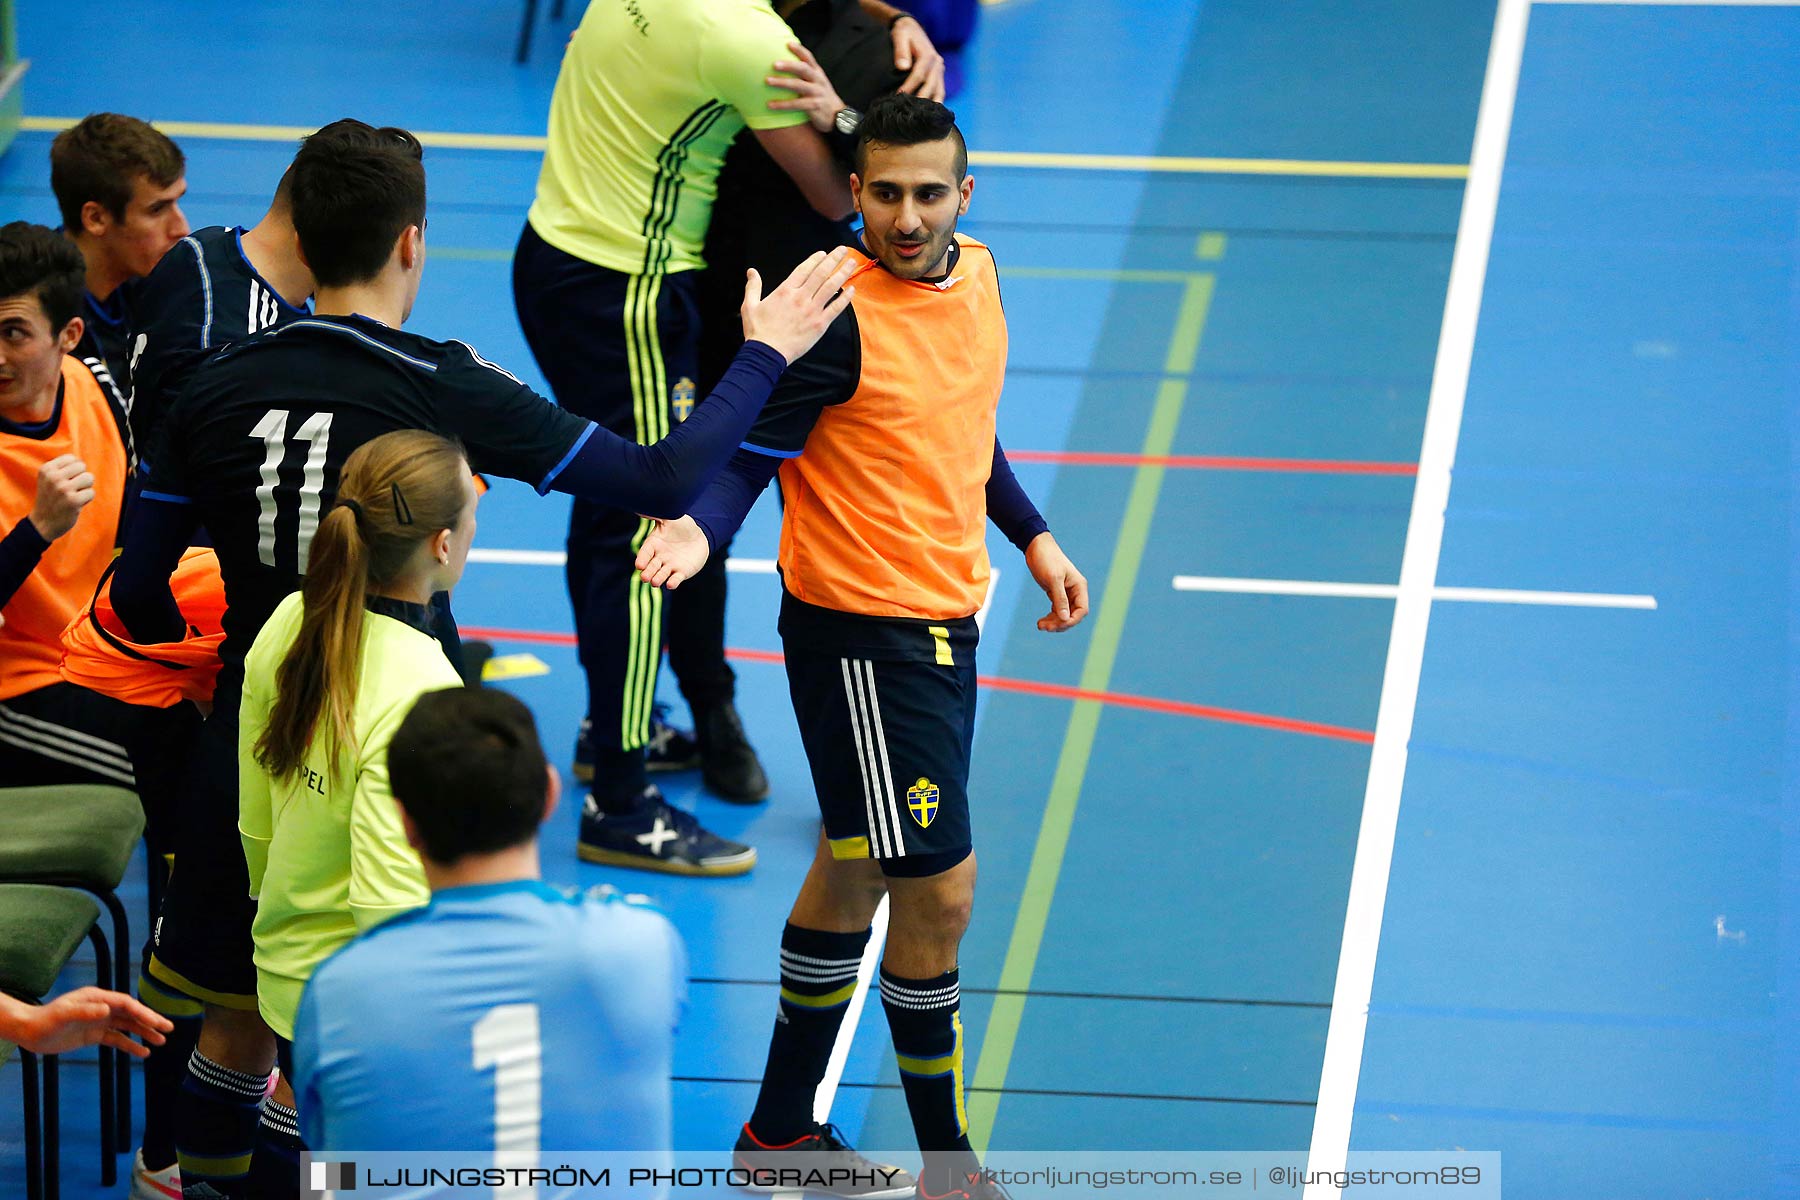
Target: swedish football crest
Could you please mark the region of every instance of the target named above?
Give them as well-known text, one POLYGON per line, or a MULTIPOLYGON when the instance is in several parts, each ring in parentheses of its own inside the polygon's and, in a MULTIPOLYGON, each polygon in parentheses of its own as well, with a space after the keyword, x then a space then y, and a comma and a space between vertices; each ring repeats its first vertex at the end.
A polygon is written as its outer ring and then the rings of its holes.
POLYGON ((921 777, 907 790, 907 798, 909 809, 915 820, 922 827, 929 827, 939 808, 940 789, 927 778, 921 777))
POLYGON ((696 399, 696 385, 690 377, 682 376, 674 386, 671 395, 671 404, 677 422, 685 422, 695 407, 696 399))

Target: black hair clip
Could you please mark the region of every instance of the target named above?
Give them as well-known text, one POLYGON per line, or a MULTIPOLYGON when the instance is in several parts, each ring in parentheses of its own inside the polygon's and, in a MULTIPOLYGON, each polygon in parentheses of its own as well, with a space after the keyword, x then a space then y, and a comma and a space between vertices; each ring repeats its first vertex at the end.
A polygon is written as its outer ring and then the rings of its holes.
POLYGON ((400 487, 397 482, 391 485, 391 491, 395 518, 400 525, 412 525, 414 519, 409 506, 400 487))

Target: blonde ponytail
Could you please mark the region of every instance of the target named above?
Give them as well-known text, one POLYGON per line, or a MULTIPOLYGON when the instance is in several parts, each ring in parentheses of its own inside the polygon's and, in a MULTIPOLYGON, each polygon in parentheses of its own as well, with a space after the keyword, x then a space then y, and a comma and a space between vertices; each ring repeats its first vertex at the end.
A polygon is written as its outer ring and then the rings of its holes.
POLYGON ((268 726, 254 749, 258 763, 274 778, 284 778, 301 769, 322 721, 335 759, 354 755, 359 745, 354 716, 367 594, 404 572, 420 544, 458 523, 466 497, 468 465, 456 444, 435 434, 412 430, 387 433, 355 450, 340 473, 336 505, 324 515, 314 535, 302 588, 303 614, 300 629, 277 670, 275 700, 268 726))

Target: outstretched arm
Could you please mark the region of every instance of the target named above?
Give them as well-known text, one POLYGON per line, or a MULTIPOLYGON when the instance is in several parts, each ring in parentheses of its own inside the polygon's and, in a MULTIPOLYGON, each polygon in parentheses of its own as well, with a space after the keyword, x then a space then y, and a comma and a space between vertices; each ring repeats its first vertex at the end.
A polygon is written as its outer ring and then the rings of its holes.
POLYGON ((692 513, 675 521, 660 521, 642 546, 635 564, 646 584, 673 589, 699 572, 717 548, 729 542, 778 470, 780 458, 740 448, 695 505, 692 513))
POLYGON ((547 487, 594 502, 662 518, 676 517, 692 505, 746 435, 786 367, 788 361, 761 341, 746 341, 730 367, 703 403, 659 442, 646 446, 624 439, 598 426, 591 426, 564 467, 547 481, 547 487))
POLYGON ((689 418, 658 443, 645 447, 594 426, 577 442, 568 459, 541 484, 540 492, 553 488, 588 499, 657 517, 674 518, 691 506, 748 433, 786 367, 807 353, 849 304, 856 289, 845 286, 854 267, 845 250, 812 254, 776 291, 763 299, 756 271, 750 271, 743 310, 746 343, 716 388, 689 418))

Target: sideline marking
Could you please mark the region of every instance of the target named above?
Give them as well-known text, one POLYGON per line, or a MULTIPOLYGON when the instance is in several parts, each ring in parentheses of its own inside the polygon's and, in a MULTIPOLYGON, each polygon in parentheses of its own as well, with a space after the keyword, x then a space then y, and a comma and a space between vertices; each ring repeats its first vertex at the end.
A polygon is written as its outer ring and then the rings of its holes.
MULTIPOLYGON (((1263 595, 1389 599, 1398 598, 1399 585, 1178 575, 1172 579, 1176 591, 1263 595)), ((1653 610, 1658 608, 1654 595, 1523 590, 1438 586, 1430 591, 1433 601, 1653 610)))
MULTIPOLYGON (((970 151, 970 165, 995 168, 1285 176, 1419 180, 1464 180, 1470 171, 1466 164, 1339 161, 992 151, 970 151)), ((294 142, 316 131, 316 127, 183 121, 152 121, 155 127, 172 137, 253 141, 294 142)), ((540 153, 547 148, 546 136, 445 131, 413 131, 424 147, 540 153)), ((57 133, 75 124, 79 118, 54 116, 25 116, 19 125, 20 131, 57 133)))
MULTIPOLYGON (((1100 701, 1084 697, 1073 704, 1001 973, 998 996, 988 1021, 966 1100, 970 1140, 978 1152, 986 1151, 994 1125, 1051 905, 1103 709, 1100 701)), ((1154 407, 1141 450, 1144 460, 1137 468, 1095 614, 1094 629, 1080 678, 1080 690, 1094 694, 1106 691, 1118 652, 1166 468, 1155 462, 1171 450, 1214 291, 1214 275, 1196 272, 1186 279, 1154 407)))
MULTIPOLYGON (((1368 779, 1358 835, 1307 1166, 1309 1171, 1340 1172, 1346 1164, 1400 803, 1451 482, 1524 47, 1530 0, 1499 0, 1473 142, 1472 166, 1462 205, 1401 568, 1368 779)), ((1303 1200, 1336 1200, 1341 1190, 1327 1183, 1307 1185, 1303 1200)))

